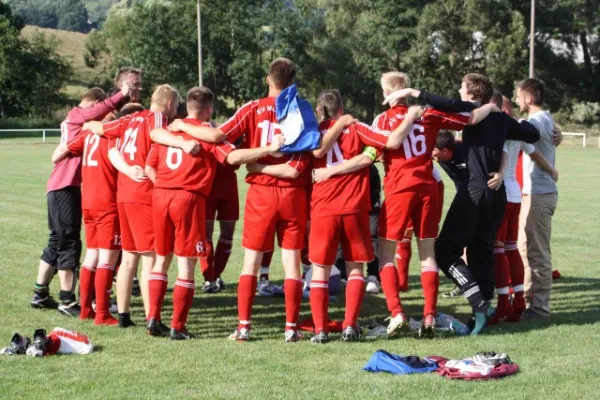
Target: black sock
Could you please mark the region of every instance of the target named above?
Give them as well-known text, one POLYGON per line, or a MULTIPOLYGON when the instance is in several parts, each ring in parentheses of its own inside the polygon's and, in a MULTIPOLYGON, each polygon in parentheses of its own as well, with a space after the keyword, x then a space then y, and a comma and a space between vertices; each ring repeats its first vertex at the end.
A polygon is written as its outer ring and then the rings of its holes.
POLYGON ((71 291, 60 290, 59 295, 59 299, 62 303, 66 303, 70 302, 75 301, 75 296, 73 292, 71 291))
POLYGON ((119 313, 118 316, 119 323, 119 327, 124 328, 137 325, 130 319, 130 313, 119 313))
POLYGON ((33 289, 34 294, 35 294, 41 297, 48 297, 49 295, 49 286, 47 285, 42 285, 35 283, 33 289))

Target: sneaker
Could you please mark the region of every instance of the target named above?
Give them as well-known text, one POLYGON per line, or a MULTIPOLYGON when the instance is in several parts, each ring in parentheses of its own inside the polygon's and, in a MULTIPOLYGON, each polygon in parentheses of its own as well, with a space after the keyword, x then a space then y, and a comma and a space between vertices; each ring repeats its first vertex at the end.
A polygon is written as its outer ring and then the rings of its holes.
POLYGON ((367 284, 366 285, 366 292, 371 294, 375 294, 375 295, 380 293, 381 287, 380 283, 376 276, 370 275, 368 275, 366 280, 367 284))
POLYGON ((59 304, 58 303, 53 297, 49 295, 45 297, 42 297, 36 294, 34 294, 30 304, 32 308, 41 309, 57 309, 59 304))
POLYGON ((30 338, 24 337, 17 333, 15 333, 12 338, 9 346, 0 350, 0 354, 7 355, 21 355, 26 354, 26 349, 30 346, 31 342, 30 338))
POLYGON ((324 344, 329 342, 330 341, 328 333, 324 332, 326 331, 322 331, 317 334, 316 334, 311 338, 311 342, 313 343, 324 344))
POLYGON ((185 340, 192 339, 194 336, 188 332, 187 327, 182 330, 177 330, 171 327, 170 332, 170 336, 171 340, 175 340, 179 341, 180 340, 185 340))
POLYGON ((265 279, 261 279, 258 286, 258 295, 267 297, 274 296, 279 296, 283 295, 283 290, 278 286, 271 283, 270 282, 270 281, 265 279))
POLYGON ((285 331, 285 342, 288 343, 297 342, 303 339, 303 337, 299 332, 298 330, 297 330, 290 329, 285 331))
POLYGON ((225 289, 225 285, 223 279, 217 277, 216 284, 218 291, 219 292, 225 289))
POLYGON ((531 308, 527 308, 521 315, 521 320, 546 320, 550 318, 538 313, 531 308))
POLYGON ((245 342, 249 340, 249 331, 251 330, 244 328, 240 328, 242 329, 237 329, 228 337, 230 341, 231 340, 241 342, 245 342))
POLYGON ((138 297, 141 296, 141 290, 139 281, 137 277, 135 277, 133 278, 132 291, 132 296, 138 297))
POLYGON ((462 296, 462 291, 459 287, 455 287, 454 289, 449 292, 443 294, 442 297, 452 299, 462 296))
MULTIPOLYGON (((109 313, 113 314, 118 313, 118 309, 117 304, 115 299, 111 297, 110 299, 109 297, 109 313)), ((96 311, 96 303, 95 298, 92 302, 92 308, 95 313, 96 311)))
POLYGON ((61 302, 58 306, 58 312, 66 316, 79 317, 80 312, 81 310, 79 304, 75 301, 71 301, 67 302, 61 302))
POLYGON ((433 314, 427 314, 429 315, 425 316, 422 322, 418 332, 418 336, 421 337, 430 337, 430 338, 434 337, 436 324, 435 318, 433 314))
POLYGON ((147 334, 151 336, 163 336, 164 334, 164 326, 161 322, 154 319, 150 319, 147 323, 147 334), (162 325, 163 327, 160 326, 162 325))
POLYGON ((487 319, 487 317, 485 313, 479 312, 475 312, 472 318, 472 319, 474 323, 470 334, 474 336, 478 335, 482 332, 486 325, 487 319))
POLYGON ((358 329, 352 326, 348 326, 342 331, 341 336, 342 340, 346 342, 356 342, 360 341, 361 337, 361 336, 358 329))
POLYGON ((216 282, 205 281, 202 287, 201 291, 208 294, 212 294, 217 293, 218 289, 216 282))
POLYGON ((401 312, 394 317, 388 317, 385 321, 389 320, 390 321, 388 325, 387 330, 388 335, 389 335, 402 328, 408 325, 408 321, 405 314, 401 312))

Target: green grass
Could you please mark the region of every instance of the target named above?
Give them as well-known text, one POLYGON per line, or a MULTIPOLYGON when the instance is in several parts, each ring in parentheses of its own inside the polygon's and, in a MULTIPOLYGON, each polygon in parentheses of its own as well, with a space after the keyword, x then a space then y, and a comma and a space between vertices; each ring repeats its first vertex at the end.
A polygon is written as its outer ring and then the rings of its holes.
MULTIPOLYGON (((418 339, 408 335, 396 340, 354 344, 345 344, 338 340, 323 347, 306 342, 287 345, 283 343, 283 299, 256 298, 254 341, 243 345, 225 340, 236 324, 235 282, 241 267, 240 226, 236 235, 234 251, 224 277, 228 285, 225 293, 210 296, 197 294, 188 326, 200 339, 180 343, 146 336, 142 324, 140 298, 135 298, 133 315, 139 326, 125 331, 109 327, 98 327, 59 315, 54 311, 32 310, 28 304, 41 250, 47 241, 45 184, 51 168, 50 157, 54 145, 34 144, 33 139, 0 140, 0 168, 2 172, 0 198, 0 346, 6 345, 15 331, 30 335, 39 327, 50 329, 57 326, 73 329, 89 334, 98 350, 87 356, 59 356, 42 359, 0 357, 0 399, 55 399, 76 398, 101 399, 236 398, 412 398, 597 399, 600 388, 597 363, 600 337, 600 279, 597 266, 600 255, 600 191, 597 180, 600 167, 600 150, 561 146, 558 155, 560 198, 554 221, 553 249, 554 265, 565 277, 555 282, 552 299, 553 315, 551 322, 508 324, 488 329, 481 337, 418 339), (519 375, 507 379, 480 383, 449 381, 434 374, 411 376, 375 375, 360 371, 373 352, 380 348, 402 355, 437 355, 461 357, 488 350, 506 352, 522 367, 519 375)), ((418 316, 422 305, 417 266, 413 259, 410 292, 402 297, 409 313, 418 316)), ((362 313, 363 318, 381 321, 387 316, 382 295, 367 297, 362 313)), ((451 301, 440 297, 439 310, 465 319, 468 311, 463 299, 451 301)), ((343 299, 339 297, 332 307, 333 319, 343 317, 343 299)), ((278 252, 273 263, 274 280, 283 279, 278 252)), ((171 300, 167 297, 165 317, 170 317, 171 300)), ((442 277, 442 291, 448 291, 452 286, 442 277)), ((310 316, 308 304, 303 303, 302 317, 310 316)), ((448 184, 446 207, 453 193, 448 184)), ((246 183, 241 183, 242 201, 245 194, 246 183)))

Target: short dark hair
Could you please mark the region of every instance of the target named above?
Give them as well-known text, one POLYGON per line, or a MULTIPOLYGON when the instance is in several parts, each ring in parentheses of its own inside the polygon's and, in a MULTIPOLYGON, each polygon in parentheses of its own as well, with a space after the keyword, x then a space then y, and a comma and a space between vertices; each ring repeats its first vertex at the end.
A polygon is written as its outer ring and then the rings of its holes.
POLYGON ((501 92, 495 89, 494 88, 493 93, 491 98, 491 102, 496 105, 499 109, 502 109, 503 103, 503 96, 501 92))
POLYGON ((120 87, 125 75, 132 74, 141 75, 142 73, 141 69, 136 68, 132 67, 121 67, 117 72, 115 76, 114 81, 115 87, 120 87))
POLYGON ((214 94, 209 88, 202 86, 198 86, 190 89, 187 94, 186 104, 188 109, 196 111, 200 111, 209 107, 213 105, 214 99, 214 94))
POLYGON ((127 115, 137 112, 143 111, 145 109, 144 108, 141 104, 137 103, 126 103, 116 115, 117 119, 127 115))
POLYGON ((441 149, 439 150, 447 149, 450 151, 454 151, 456 146, 456 142, 454 134, 448 130, 440 130, 437 135, 436 142, 436 148, 441 149))
POLYGON ((482 74, 476 73, 469 73, 463 77, 463 82, 465 82, 468 92, 468 93, 472 95, 474 99, 482 104, 488 104, 493 94, 493 87, 491 82, 488 77, 482 74))
POLYGON ((291 85, 295 79, 296 73, 296 68, 295 64, 292 60, 283 57, 279 57, 272 62, 269 67, 268 74, 271 83, 279 89, 284 89, 291 85))
POLYGON ((324 120, 336 117, 342 108, 343 106, 343 100, 341 95, 339 91, 335 89, 327 90, 320 93, 317 99, 317 109, 320 115, 324 120))
POLYGON ((98 87, 94 87, 85 92, 81 99, 83 101, 96 101, 100 102, 105 100, 106 96, 105 92, 100 88, 98 87))
POLYGON ((544 93, 545 89, 544 85, 541 81, 534 78, 530 78, 522 81, 518 83, 518 87, 522 92, 526 92, 531 98, 534 104, 540 106, 543 104, 544 98, 544 93))

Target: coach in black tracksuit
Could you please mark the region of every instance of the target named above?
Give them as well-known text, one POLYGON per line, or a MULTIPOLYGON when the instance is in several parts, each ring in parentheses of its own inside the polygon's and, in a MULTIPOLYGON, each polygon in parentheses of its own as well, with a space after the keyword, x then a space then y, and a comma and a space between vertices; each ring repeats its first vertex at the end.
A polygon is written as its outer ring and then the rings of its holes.
MULTIPOLYGON (((503 184, 496 190, 488 188, 488 181, 491 174, 500 171, 505 140, 517 140, 532 143, 538 141, 540 136, 538 130, 526 121, 518 122, 503 112, 492 113, 479 124, 466 127, 463 131, 462 148, 465 152, 468 175, 467 184, 459 187, 448 212, 435 246, 437 263, 440 269, 457 284, 472 307, 475 318, 474 335, 484 327, 487 312, 494 293, 493 250, 496 233, 502 219, 506 203, 506 192, 503 184), (461 257, 466 246, 468 266, 461 257)), ((436 108, 454 112, 471 111, 480 105, 475 102, 448 102, 436 96, 430 96, 422 92, 418 99, 425 100, 436 108)), ((493 91, 491 84, 484 76, 475 76, 485 88, 484 93, 478 100, 482 103, 489 103, 493 91)))

